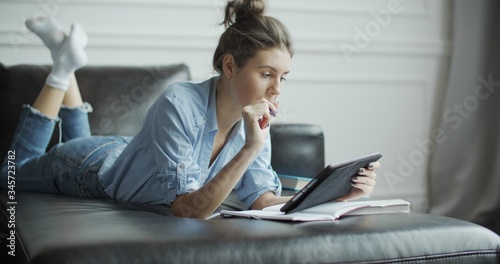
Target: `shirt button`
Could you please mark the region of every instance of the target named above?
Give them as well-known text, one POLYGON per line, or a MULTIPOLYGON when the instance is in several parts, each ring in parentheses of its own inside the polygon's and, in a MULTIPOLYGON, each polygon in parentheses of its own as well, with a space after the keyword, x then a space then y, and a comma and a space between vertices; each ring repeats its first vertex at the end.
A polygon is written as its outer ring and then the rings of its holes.
POLYGON ((182 162, 179 166, 180 169, 184 169, 185 168, 185 164, 183 163, 182 162))

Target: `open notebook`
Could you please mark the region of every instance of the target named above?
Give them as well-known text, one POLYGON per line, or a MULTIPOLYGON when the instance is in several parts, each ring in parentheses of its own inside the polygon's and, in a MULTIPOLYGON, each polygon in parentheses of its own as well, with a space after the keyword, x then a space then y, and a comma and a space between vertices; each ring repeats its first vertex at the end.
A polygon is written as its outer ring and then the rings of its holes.
POLYGON ((327 221, 338 220, 341 216, 356 215, 378 214, 393 213, 410 213, 410 203, 401 199, 392 199, 390 200, 366 200, 343 202, 328 202, 296 212, 287 214, 279 210, 284 204, 280 204, 264 208, 263 210, 251 210, 237 211, 223 210, 220 212, 220 216, 225 217, 241 217, 259 219, 289 221, 327 221))

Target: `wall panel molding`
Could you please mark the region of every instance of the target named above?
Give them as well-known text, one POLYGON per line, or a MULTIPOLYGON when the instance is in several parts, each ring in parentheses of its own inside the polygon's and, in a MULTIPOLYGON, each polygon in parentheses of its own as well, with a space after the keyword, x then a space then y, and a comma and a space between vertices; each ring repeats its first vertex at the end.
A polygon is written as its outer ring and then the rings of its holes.
MULTIPOLYGON (((323 14, 362 15, 385 8, 389 1, 382 1, 369 5, 366 4, 374 1, 366 1, 362 3, 354 3, 347 5, 344 1, 340 4, 336 1, 319 1, 313 5, 309 2, 301 0, 284 0, 278 1, 268 1, 268 6, 274 12, 289 12, 305 14, 306 13, 323 14)), ((89 6, 96 5, 131 6, 156 7, 167 7, 190 8, 202 9, 213 8, 220 10, 225 4, 224 0, 211 1, 203 0, 189 0, 185 1, 173 0, 58 0, 49 3, 51 4, 58 3, 62 6, 65 5, 85 5, 89 6)), ((422 0, 416 3, 413 3, 413 7, 409 10, 404 11, 406 16, 416 16, 425 17, 429 15, 429 0, 422 0)), ((43 5, 44 3, 39 0, 1 0, 0 2, 13 3, 23 3, 43 5)), ((408 0, 397 0, 396 2, 404 8, 405 4, 412 1, 408 0)))
MULTIPOLYGON (((406 77, 395 78, 386 76, 372 77, 361 76, 345 77, 323 76, 319 77, 311 76, 300 76, 296 77, 291 77, 287 78, 287 85, 304 84, 311 84, 315 86, 325 85, 332 86, 336 86, 332 84, 348 84, 352 85, 365 84, 376 84, 401 85, 402 87, 407 86, 417 86, 424 90, 428 89, 430 80, 424 78, 406 77)), ((193 75, 193 79, 200 80, 206 78, 206 75, 193 75)))
MULTIPOLYGON (((175 7, 190 8, 205 9, 208 7, 219 7, 219 3, 214 3, 213 1, 199 0, 190 0, 186 1, 172 0, 60 0, 48 1, 45 3, 39 0, 0 0, 0 2, 11 3, 21 3, 41 5, 50 5, 58 4, 62 6, 69 5, 81 5, 94 6, 111 5, 123 7, 126 6, 132 6, 159 7, 157 6, 166 7, 175 7)), ((221 2, 220 6, 222 6, 223 2, 221 2)))
MULTIPOLYGON (((346 3, 338 4, 334 1, 329 0, 320 2, 320 4, 311 5, 310 2, 298 0, 296 1, 274 1, 269 3, 273 10, 277 12, 291 12, 305 14, 303 13, 320 14, 351 15, 366 15, 373 11, 378 11, 386 8, 389 1, 380 1, 380 3, 374 3, 371 1, 367 1, 362 3, 356 2, 351 2, 351 4, 346 6, 346 3), (372 2, 373 4, 369 5, 364 4, 372 2)), ((404 16, 415 17, 428 17, 429 13, 429 0, 421 0, 409 10, 408 9, 404 11, 404 16)), ((405 3, 412 1, 410 0, 398 0, 394 2, 398 2, 404 9, 405 3)))
MULTIPOLYGON (((91 30, 87 31, 90 40, 89 47, 96 48, 166 49, 171 50, 213 50, 217 43, 218 35, 208 32, 160 32, 151 30, 133 31, 124 31, 120 29, 109 29, 96 31, 91 30)), ((448 56, 451 51, 451 46, 448 40, 437 39, 423 40, 421 39, 409 40, 405 38, 393 38, 391 39, 375 39, 371 45, 354 56, 358 57, 364 54, 411 55, 438 56, 448 56)), ((298 36, 294 38, 296 52, 301 52, 327 54, 344 54, 340 43, 349 43, 353 40, 346 38, 328 38, 306 37, 298 36)), ((10 46, 14 44, 21 46, 38 46, 43 44, 30 33, 19 30, 19 28, 9 28, 0 26, 0 46, 10 46)))
POLYGON ((301 83, 328 84, 335 83, 340 84, 344 83, 351 84, 389 84, 412 85, 416 85, 424 87, 428 87, 429 83, 429 80, 424 78, 410 77, 399 77, 377 76, 378 77, 370 76, 354 76, 350 77, 346 76, 341 77, 327 76, 317 76, 319 77, 311 76, 301 76, 299 77, 292 77, 288 78, 288 82, 301 83))

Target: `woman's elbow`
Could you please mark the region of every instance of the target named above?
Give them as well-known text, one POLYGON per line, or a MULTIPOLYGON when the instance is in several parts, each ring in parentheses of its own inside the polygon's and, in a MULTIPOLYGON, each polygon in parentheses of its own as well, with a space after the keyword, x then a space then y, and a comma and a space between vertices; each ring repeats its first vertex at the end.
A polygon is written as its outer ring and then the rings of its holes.
POLYGON ((210 214, 194 207, 186 203, 183 196, 179 196, 171 203, 172 214, 177 217, 181 217, 199 219, 206 219, 210 214))

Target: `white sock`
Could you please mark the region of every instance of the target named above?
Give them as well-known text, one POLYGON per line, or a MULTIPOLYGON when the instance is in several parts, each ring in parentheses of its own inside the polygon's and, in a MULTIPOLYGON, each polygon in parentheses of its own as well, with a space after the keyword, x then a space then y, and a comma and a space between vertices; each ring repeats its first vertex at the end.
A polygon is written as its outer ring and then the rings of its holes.
POLYGON ((51 72, 48 76, 46 82, 47 85, 60 90, 66 91, 70 83, 70 76, 78 69, 84 66, 87 61, 87 56, 84 49, 87 43, 87 37, 80 25, 75 23, 71 27, 71 31, 69 35, 63 43, 61 47, 55 56, 51 72))
POLYGON ((44 44, 48 47, 51 52, 52 59, 55 61, 55 57, 62 45, 66 37, 62 27, 60 25, 54 18, 46 16, 39 16, 39 17, 28 19, 25 22, 26 26, 42 40, 44 44))

